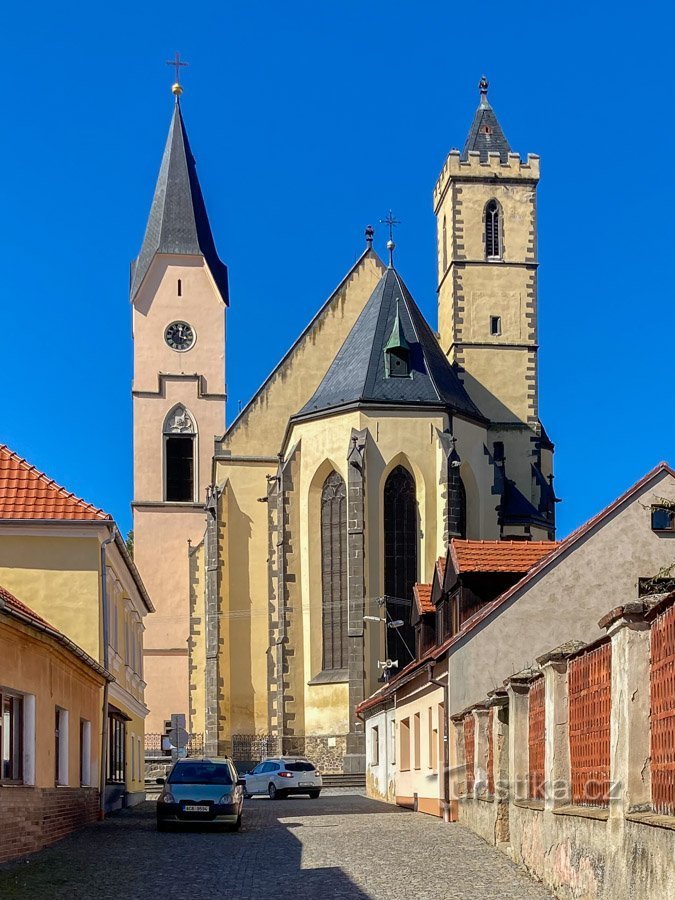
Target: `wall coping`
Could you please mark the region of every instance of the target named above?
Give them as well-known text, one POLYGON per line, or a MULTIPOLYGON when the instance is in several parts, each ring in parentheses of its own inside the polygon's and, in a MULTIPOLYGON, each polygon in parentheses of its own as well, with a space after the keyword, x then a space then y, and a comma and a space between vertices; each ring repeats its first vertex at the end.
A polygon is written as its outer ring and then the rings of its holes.
POLYGON ((578 817, 603 821, 607 821, 609 817, 609 808, 590 807, 575 805, 569 805, 556 808, 552 810, 553 815, 558 815, 578 817))

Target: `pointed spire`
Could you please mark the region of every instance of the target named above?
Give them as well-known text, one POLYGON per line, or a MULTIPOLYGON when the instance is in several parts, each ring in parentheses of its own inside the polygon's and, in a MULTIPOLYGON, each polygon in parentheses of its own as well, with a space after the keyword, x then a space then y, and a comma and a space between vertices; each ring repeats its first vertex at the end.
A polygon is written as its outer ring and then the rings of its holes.
POLYGON ((489 83, 486 77, 483 75, 479 83, 480 101, 463 150, 461 156, 462 161, 467 161, 469 152, 477 150, 480 154, 480 162, 487 162, 489 152, 498 152, 502 162, 507 162, 509 153, 511 149, 507 140, 487 97, 488 93, 489 83))
POLYGON ((131 300, 135 298, 156 254, 183 254, 203 257, 225 303, 229 303, 227 268, 218 256, 182 115, 179 92, 173 87, 176 101, 140 255, 132 265, 131 280, 131 300))
POLYGON ((394 322, 391 333, 384 348, 385 352, 391 349, 409 349, 408 341, 406 340, 401 321, 400 310, 400 298, 396 297, 396 310, 394 322))

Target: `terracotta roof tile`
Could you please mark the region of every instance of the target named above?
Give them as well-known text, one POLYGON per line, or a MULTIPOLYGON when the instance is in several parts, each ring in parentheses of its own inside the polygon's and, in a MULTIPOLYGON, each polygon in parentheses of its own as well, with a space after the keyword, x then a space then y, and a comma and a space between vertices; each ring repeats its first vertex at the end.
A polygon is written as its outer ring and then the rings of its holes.
POLYGON ((446 566, 446 555, 438 558, 436 565, 438 575, 439 583, 442 587, 444 581, 446 566))
POLYGON ((477 541, 452 539, 450 547, 453 562, 458 573, 476 572, 491 573, 524 573, 558 547, 558 543, 550 541, 529 542, 525 541, 477 541))
POLYGON ((39 624, 44 625, 55 631, 57 630, 40 616, 0 585, 0 600, 3 601, 7 608, 29 618, 39 624))
POLYGON ((414 586, 414 595, 418 610, 420 615, 436 611, 435 607, 431 600, 431 594, 432 584, 426 584, 416 583, 414 586))
POLYGON ((110 516, 102 510, 77 497, 13 452, 6 445, 0 445, 0 519, 100 520, 112 520, 110 516))

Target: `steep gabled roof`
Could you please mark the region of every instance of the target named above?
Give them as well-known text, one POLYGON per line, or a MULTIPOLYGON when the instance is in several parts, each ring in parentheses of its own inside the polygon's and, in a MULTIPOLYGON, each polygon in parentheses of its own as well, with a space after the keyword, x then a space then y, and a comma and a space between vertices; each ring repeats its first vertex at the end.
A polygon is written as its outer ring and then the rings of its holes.
POLYGON ((298 419, 358 404, 402 406, 428 406, 448 408, 479 420, 485 419, 471 400, 455 372, 443 353, 437 340, 396 270, 390 266, 383 275, 314 394, 300 412, 298 419), (385 350, 391 335, 398 328, 397 340, 404 339, 408 346, 410 358, 410 377, 388 377, 385 364, 385 350))
POLYGON ((413 588, 414 597, 419 615, 435 612, 435 607, 431 599, 432 584, 416 583, 413 588))
POLYGON ((480 83, 481 100, 475 115, 461 155, 461 160, 466 161, 470 151, 479 151, 481 162, 488 162, 488 153, 497 151, 500 155, 501 162, 508 163, 508 154, 511 149, 494 112, 487 99, 488 83, 484 77, 480 83))
POLYGON ((161 165, 140 255, 132 265, 131 278, 131 298, 133 302, 154 257, 157 253, 203 256, 224 302, 229 303, 227 268, 218 256, 192 154, 182 116, 180 104, 177 98, 161 165))
POLYGON ((457 574, 476 573, 524 573, 558 547, 557 542, 547 541, 483 541, 452 539, 450 546, 450 555, 457 574))
POLYGON ((112 517, 101 509, 96 507, 77 497, 12 451, 5 445, 0 445, 0 519, 78 520, 87 521, 97 520, 112 521, 112 517))

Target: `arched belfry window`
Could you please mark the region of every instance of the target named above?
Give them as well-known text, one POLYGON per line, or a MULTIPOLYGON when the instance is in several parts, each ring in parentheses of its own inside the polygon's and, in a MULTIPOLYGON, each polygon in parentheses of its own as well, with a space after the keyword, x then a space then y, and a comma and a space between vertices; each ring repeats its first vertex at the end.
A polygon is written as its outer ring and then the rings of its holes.
POLYGON ((501 233, 501 220, 500 209, 497 201, 493 199, 488 202, 485 209, 485 237, 486 259, 501 259, 502 254, 501 233))
POLYGON ((403 620, 404 627, 387 629, 389 658, 399 662, 399 669, 412 660, 408 648, 412 651, 414 644, 414 630, 411 622, 413 587, 418 578, 418 541, 416 489, 413 476, 404 466, 398 465, 390 473, 385 483, 383 500, 384 512, 384 588, 387 599, 387 611, 392 620, 403 620))
POLYGON ((178 405, 170 412, 165 421, 163 438, 164 442, 165 500, 175 502, 195 502, 195 477, 196 429, 192 416, 182 405, 178 405))
POLYGON ((345 481, 336 471, 332 471, 324 481, 321 497, 321 544, 322 592, 323 670, 344 669, 348 667, 348 634, 347 559, 347 507, 345 481))

